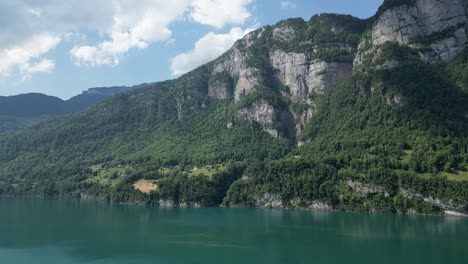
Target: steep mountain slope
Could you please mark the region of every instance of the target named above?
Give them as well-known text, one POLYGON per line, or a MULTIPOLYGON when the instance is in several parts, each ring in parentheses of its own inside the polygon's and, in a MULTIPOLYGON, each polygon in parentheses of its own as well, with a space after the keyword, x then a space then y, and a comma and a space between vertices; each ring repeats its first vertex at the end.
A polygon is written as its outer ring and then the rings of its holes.
POLYGON ((300 19, 289 19, 250 33, 219 58, 175 80, 157 83, 140 89, 113 96, 83 112, 48 121, 0 140, 0 194, 19 194, 99 196, 118 201, 151 201, 163 204, 189 204, 241 206, 286 207, 378 211, 440 213, 444 209, 466 211, 468 199, 468 126, 467 65, 468 0, 387 0, 372 19, 362 20, 350 16, 327 14, 314 16, 307 22, 300 19), (154 192, 146 195, 134 189, 131 184, 140 178, 156 183, 154 192))
POLYGON ((104 100, 105 98, 115 94, 143 87, 149 84, 143 84, 129 87, 122 86, 110 87, 91 88, 85 91, 81 94, 73 97, 65 101, 59 98, 38 93, 31 93, 5 97, 6 96, 0 96, 0 133, 5 132, 12 132, 42 121, 50 117, 62 115, 81 111, 104 100))

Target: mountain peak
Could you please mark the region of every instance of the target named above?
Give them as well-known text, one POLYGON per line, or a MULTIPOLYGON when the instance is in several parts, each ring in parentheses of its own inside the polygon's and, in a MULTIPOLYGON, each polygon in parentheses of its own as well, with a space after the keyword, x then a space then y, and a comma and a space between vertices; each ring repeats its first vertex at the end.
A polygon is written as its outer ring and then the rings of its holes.
POLYGON ((423 60, 430 63, 448 62, 461 53, 465 48, 468 41, 468 1, 464 0, 386 0, 374 18, 374 24, 372 28, 363 39, 360 45, 359 52, 357 57, 355 63, 359 64, 364 61, 375 60, 374 56, 378 51, 380 45, 389 42, 394 42, 400 45, 405 45, 413 49, 419 56, 423 60))

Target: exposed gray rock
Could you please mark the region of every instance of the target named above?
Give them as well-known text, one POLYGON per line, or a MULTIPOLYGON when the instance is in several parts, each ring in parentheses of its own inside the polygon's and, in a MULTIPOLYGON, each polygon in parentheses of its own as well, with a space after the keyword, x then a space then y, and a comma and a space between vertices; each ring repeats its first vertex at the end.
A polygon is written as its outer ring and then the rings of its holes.
POLYGON ((349 180, 347 181, 346 182, 347 186, 351 188, 353 191, 364 195, 371 194, 384 193, 385 197, 389 197, 389 193, 385 191, 383 187, 375 185, 360 183, 362 182, 349 180))
POLYGON ((468 217, 468 214, 455 211, 449 210, 445 210, 444 213, 445 215, 450 216, 466 217, 468 217))
POLYGON ((176 105, 178 120, 182 120, 183 116, 183 107, 185 99, 182 97, 177 97, 175 98, 176 100, 176 105))
MULTIPOLYGON (((283 92, 283 96, 291 98, 293 102, 299 102, 311 105, 301 116, 296 118, 300 122, 295 124, 293 115, 290 110, 276 109, 263 101, 242 109, 237 114, 237 119, 256 122, 263 126, 264 130, 273 136, 278 137, 280 133, 274 128, 274 123, 278 121, 285 121, 289 136, 296 136, 296 131, 301 131, 310 119, 314 111, 314 102, 310 99, 311 95, 323 94, 328 89, 333 89, 341 81, 350 75, 353 67, 352 63, 312 61, 310 53, 297 53, 274 50, 269 53, 271 65, 277 70, 277 78, 280 83, 290 88, 290 94, 283 92)), ((254 41, 264 33, 264 29, 250 33, 235 44, 220 60, 215 63, 212 74, 227 73, 233 80, 237 80, 233 89, 234 102, 237 103, 250 94, 261 84, 260 75, 258 69, 248 66, 246 62, 248 54, 246 50, 254 41)), ((209 82, 208 95, 213 99, 224 100, 230 97, 230 87, 221 81, 209 82)), ((283 41, 288 41, 295 36, 295 29, 286 23, 275 28, 272 33, 274 38, 279 38, 283 41)), ((356 51, 350 46, 336 44, 332 47, 315 47, 317 52, 327 48, 342 49, 352 53, 356 51)))
POLYGON ((286 23, 284 23, 284 24, 274 28, 273 31, 273 38, 278 41, 282 41, 285 42, 290 41, 294 39, 296 35, 295 29, 286 23))
POLYGON ((309 73, 308 84, 312 91, 316 92, 318 94, 323 94, 327 89, 331 89, 336 87, 340 82, 350 76, 352 71, 352 63, 325 62, 321 61, 316 61, 310 65, 309 69, 309 73))
POLYGON ((270 193, 265 193, 262 197, 258 198, 256 202, 256 207, 261 208, 275 208, 279 209, 284 208, 293 208, 304 209, 315 210, 326 211, 333 210, 332 206, 324 202, 318 200, 304 201, 298 199, 294 199, 285 204, 279 195, 270 193))
POLYGON ((350 76, 352 69, 352 63, 344 63, 316 61, 311 62, 311 55, 304 53, 297 53, 287 52, 280 50, 276 50, 270 53, 270 58, 272 66, 278 70, 277 77, 280 82, 290 88, 291 96, 292 100, 296 102, 303 101, 307 98, 309 94, 313 92, 319 94, 323 94, 325 90, 335 88, 340 81, 350 76))
POLYGON ((420 56, 424 60, 431 63, 442 62, 447 62, 459 54, 465 47, 467 42, 468 24, 468 1, 464 0, 417 0, 415 4, 410 6, 406 5, 397 6, 388 10, 381 14, 373 28, 369 37, 373 49, 369 50, 363 50, 366 45, 366 39, 360 45, 360 52, 355 60, 355 64, 360 64, 367 54, 372 54, 375 47, 389 41, 396 42, 400 44, 409 45, 416 48, 423 46, 427 47, 428 43, 423 42, 430 41, 429 45, 430 51, 421 52, 420 56))
POLYGON ((274 137, 278 137, 279 135, 278 131, 273 128, 275 122, 277 117, 277 112, 274 107, 264 100, 260 100, 247 107, 241 109, 237 112, 236 116, 237 120, 250 122, 254 121, 259 124, 263 126, 264 130, 274 137))
POLYGON ((445 39, 440 40, 433 43, 429 46, 432 48, 433 52, 425 55, 424 60, 430 62, 433 57, 438 56, 439 60, 443 62, 448 62, 462 52, 468 41, 467 36, 468 30, 464 26, 455 31, 453 35, 445 39))
POLYGON ((259 84, 258 77, 258 70, 254 68, 242 68, 239 72, 238 80, 236 86, 234 90, 234 96, 236 104, 238 102, 252 92, 253 92, 255 86, 259 84))
POLYGON ((185 203, 181 203, 177 206, 182 207, 192 207, 199 208, 202 206, 198 203, 194 202, 183 202, 185 203))
POLYGON ((282 201, 279 195, 274 194, 270 193, 265 193, 264 196, 257 199, 256 203, 256 207, 261 208, 284 208, 283 202, 282 201))
POLYGON ((175 205, 173 200, 169 199, 171 200, 166 200, 160 199, 159 202, 159 206, 164 207, 171 207, 175 205))
POLYGON ((270 53, 270 59, 273 67, 278 70, 277 77, 280 82, 290 88, 291 96, 294 101, 299 101, 306 97, 309 92, 309 88, 306 82, 309 72, 309 65, 310 59, 308 55, 303 53, 288 53, 280 50, 276 50, 270 53))
POLYGON ((244 174, 241 178, 241 180, 246 181, 247 181, 251 178, 249 176, 245 175, 244 174))
POLYGON ((329 43, 331 44, 321 45, 317 45, 313 47, 313 53, 332 52, 338 52, 344 54, 349 54, 347 55, 342 55, 340 61, 351 63, 352 63, 357 52, 357 48, 348 44, 344 43, 329 43))
POLYGON ((229 92, 230 84, 222 80, 216 80, 212 82, 210 82, 208 89, 208 96, 215 99, 220 100, 225 100, 229 98, 230 96, 229 92))
MULTIPOLYGON (((227 73, 232 77, 238 80, 234 89, 234 96, 235 102, 239 102, 243 98, 252 92, 255 86, 259 84, 258 77, 258 70, 247 66, 245 62, 246 58, 246 53, 240 50, 244 50, 246 45, 250 45, 256 35, 251 33, 236 43, 233 48, 229 51, 227 56, 215 65, 212 74, 223 73, 223 72, 227 73)), ((220 86, 217 85, 210 88, 209 92, 214 95, 223 95, 225 91, 216 91, 217 88, 222 90, 227 87, 222 85, 220 86)))
POLYGON ((245 61, 244 55, 239 48, 238 45, 236 45, 228 51, 228 56, 227 56, 220 61, 215 65, 213 70, 213 74, 225 72, 229 73, 232 76, 238 76, 242 65, 244 64, 244 59, 245 61))
POLYGON ((265 30, 265 28, 261 28, 261 29, 253 31, 247 34, 242 38, 238 44, 239 45, 241 45, 246 48, 250 47, 253 42, 262 35, 265 30))
MULTIPOLYGON (((373 69, 382 70, 390 70, 399 66, 399 62, 393 59, 379 60, 379 51, 378 46, 388 41, 397 42, 403 45, 408 45, 418 50, 422 59, 429 62, 443 62, 448 61, 461 52, 465 47, 467 42, 468 22, 467 16, 468 0, 417 0, 413 6, 401 5, 385 11, 378 17, 369 33, 363 39, 358 48, 342 43, 313 46, 311 51, 302 53, 285 51, 277 48, 271 49, 268 54, 271 65, 276 70, 276 79, 283 85, 289 87, 289 92, 284 91, 280 94, 295 103, 306 104, 305 111, 293 115, 289 109, 277 109, 263 100, 259 101, 239 110, 236 115, 237 120, 255 122, 261 125, 265 131, 275 137, 279 137, 282 132, 275 128, 277 122, 286 122, 289 135, 297 137, 311 119, 315 111, 314 97, 336 87, 342 81, 351 75, 353 68, 353 62, 358 65, 369 55, 374 56, 370 59, 376 64, 373 69), (327 62, 313 59, 315 54, 330 50, 341 51, 350 56, 341 58, 341 62, 327 62)), ((231 76, 232 80, 237 80, 235 84, 218 81, 210 82, 208 93, 210 97, 219 100, 224 100, 233 97, 236 104, 253 92, 259 85, 263 85, 259 70, 247 65, 248 49, 255 41, 265 33, 265 28, 247 34, 243 39, 236 42, 234 46, 214 64, 212 74, 222 73, 231 76)), ((293 24, 285 22, 274 27, 272 31, 272 36, 276 41, 285 42, 293 40, 297 35, 293 24)), ((401 105, 401 97, 386 98, 389 105, 401 105)), ((311 42, 304 41, 305 45, 311 45, 311 42)), ((331 30, 339 32, 340 28, 335 28, 331 30)), ((368 95, 372 95, 372 86, 368 95)))
POLYGON ((302 114, 299 119, 295 126, 296 130, 296 135, 299 135, 305 127, 312 117, 315 111, 314 106, 311 106, 311 108, 306 109, 302 114))
POLYGON ((328 204, 317 200, 312 200, 314 201, 307 202, 307 209, 315 210, 326 211, 333 210, 333 208, 332 206, 328 204))
POLYGON ((295 126, 294 117, 292 113, 287 109, 277 109, 270 104, 262 99, 255 102, 250 105, 239 110, 236 114, 236 119, 243 122, 255 122, 263 127, 263 130, 270 134, 270 135, 274 137, 278 137, 282 136, 281 132, 286 132, 289 134, 284 136, 295 136, 295 126), (276 122, 282 122, 286 127, 288 131, 278 131, 275 127, 276 122))
POLYGON ((416 199, 424 201, 424 202, 436 205, 445 210, 457 212, 465 214, 468 214, 468 203, 466 203, 466 201, 462 203, 458 203, 451 200, 447 201, 432 197, 426 197, 418 193, 415 193, 409 190, 402 190, 402 193, 404 197, 411 200, 416 199))
POLYGON ((392 105, 398 105, 402 104, 402 100, 403 100, 401 96, 399 95, 395 95, 393 96, 388 96, 386 97, 386 101, 387 105, 391 106, 392 105))

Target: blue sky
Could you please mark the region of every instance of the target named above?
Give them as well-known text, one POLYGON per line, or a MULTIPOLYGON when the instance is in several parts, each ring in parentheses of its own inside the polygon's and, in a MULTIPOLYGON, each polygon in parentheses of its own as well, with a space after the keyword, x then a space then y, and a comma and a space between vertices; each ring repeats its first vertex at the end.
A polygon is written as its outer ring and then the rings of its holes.
POLYGON ((314 14, 323 13, 338 13, 349 14, 362 18, 366 18, 373 15, 383 0, 199 0, 116 0, 112 1, 74 0, 65 1, 57 0, 0 0, 0 57, 0 95, 11 95, 32 92, 40 92, 66 99, 77 94, 90 87, 121 85, 131 85, 170 79, 216 57, 231 46, 234 41, 250 30, 291 17, 301 17, 307 20, 314 14))

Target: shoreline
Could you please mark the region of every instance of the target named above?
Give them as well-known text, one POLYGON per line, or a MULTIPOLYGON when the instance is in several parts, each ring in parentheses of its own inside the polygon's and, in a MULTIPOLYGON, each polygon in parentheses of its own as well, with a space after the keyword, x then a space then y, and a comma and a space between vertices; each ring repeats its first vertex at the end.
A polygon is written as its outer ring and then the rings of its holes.
POLYGON ((344 211, 332 209, 327 210, 313 209, 309 208, 273 207, 245 207, 235 206, 227 207, 223 205, 213 206, 193 206, 189 204, 180 205, 176 205, 172 204, 171 205, 158 203, 152 203, 139 201, 117 202, 113 202, 103 197, 98 197, 90 196, 86 195, 78 197, 66 196, 44 196, 36 195, 32 196, 24 195, 0 195, 0 198, 44 198, 50 198, 54 199, 58 198, 73 199, 85 200, 104 201, 121 205, 132 206, 144 206, 166 208, 170 207, 191 208, 203 208, 201 207, 210 208, 217 208, 215 207, 224 208, 246 208, 270 210, 295 210, 302 211, 325 212, 340 212, 361 213, 365 213, 371 215, 379 214, 400 215, 409 215, 432 216, 459 217, 468 217, 468 214, 461 213, 453 210, 444 209, 442 214, 423 214, 414 212, 400 213, 369 211, 344 211))
POLYGON ((466 214, 450 210, 444 210, 444 216, 460 217, 468 217, 468 214, 466 214))

